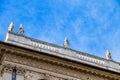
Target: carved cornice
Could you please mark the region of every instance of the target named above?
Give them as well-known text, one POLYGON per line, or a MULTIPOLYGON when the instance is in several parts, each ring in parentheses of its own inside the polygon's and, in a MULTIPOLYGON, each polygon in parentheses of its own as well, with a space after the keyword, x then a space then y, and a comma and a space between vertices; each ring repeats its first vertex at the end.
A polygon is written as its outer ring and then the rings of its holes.
MULTIPOLYGON (((118 78, 110 76, 111 75, 107 75, 101 74, 97 72, 83 68, 79 67, 80 66, 72 65, 75 63, 71 64, 67 64, 64 62, 60 62, 62 61, 47 58, 45 58, 44 54, 39 53, 35 52, 33 54, 33 52, 20 49, 16 48, 10 48, 12 49, 8 48, 5 48, 4 46, 4 48, 6 52, 6 54, 10 54, 15 55, 18 57, 18 56, 22 58, 23 57, 32 61, 32 60, 45 62, 49 64, 57 65, 58 66, 65 67, 67 70, 67 68, 73 70, 79 71, 84 73, 96 76, 109 79, 114 80, 120 80, 118 78)), ((34 67, 43 68, 41 67, 35 66, 35 64, 23 63, 26 65, 32 66, 34 67)), ((62 72, 62 74, 68 75, 70 74, 66 73, 62 72)), ((22 65, 23 62, 18 61, 18 63, 21 63, 22 65)), ((55 70, 52 71, 57 72, 55 70)))

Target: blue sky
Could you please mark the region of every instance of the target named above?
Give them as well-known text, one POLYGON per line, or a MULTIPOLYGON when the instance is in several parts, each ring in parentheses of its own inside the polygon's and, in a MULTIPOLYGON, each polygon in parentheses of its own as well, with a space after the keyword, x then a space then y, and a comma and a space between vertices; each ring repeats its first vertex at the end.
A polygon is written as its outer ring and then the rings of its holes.
POLYGON ((113 60, 120 62, 120 0, 31 0, 33 1, 27 0, 0 0, 0 41, 4 41, 5 36, 8 29, 7 29, 12 20, 13 21, 15 26, 14 32, 18 34, 18 29, 20 24, 23 24, 25 31, 25 35, 30 37, 33 38, 41 40, 61 46, 63 46, 63 42, 65 37, 68 37, 70 45, 71 48, 76 50, 105 58, 105 52, 107 48, 110 52, 111 52, 113 60))

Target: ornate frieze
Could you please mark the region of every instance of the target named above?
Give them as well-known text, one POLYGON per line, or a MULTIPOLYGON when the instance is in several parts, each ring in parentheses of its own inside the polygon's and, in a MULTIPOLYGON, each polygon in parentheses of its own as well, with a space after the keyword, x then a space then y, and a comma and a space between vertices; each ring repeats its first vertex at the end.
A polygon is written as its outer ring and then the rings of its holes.
POLYGON ((23 67, 10 64, 6 64, 2 65, 2 71, 1 69, 2 73, 7 72, 8 73, 12 73, 13 69, 16 68, 16 74, 19 75, 25 75, 25 68, 23 68, 23 67))
POLYGON ((82 80, 80 79, 76 79, 64 78, 52 75, 53 74, 43 73, 39 73, 28 70, 27 72, 26 70, 25 79, 26 80, 82 80))
MULTIPOLYGON (((35 57, 31 58, 33 57, 27 57, 23 56, 25 57, 17 55, 12 55, 12 57, 10 54, 6 55, 6 56, 10 58, 6 58, 6 60, 16 63, 17 63, 30 66, 33 67, 34 67, 46 70, 53 72, 58 73, 65 75, 71 76, 74 77, 81 79, 84 74, 82 73, 85 73, 87 75, 88 74, 100 77, 103 78, 101 77, 106 78, 110 76, 101 75, 97 73, 93 72, 95 71, 90 71, 89 69, 89 72, 86 68, 86 70, 81 68, 82 69, 78 69, 74 67, 74 68, 69 66, 63 65, 65 64, 61 64, 58 62, 59 63, 55 62, 55 64, 53 60, 53 62, 48 60, 45 60, 45 58, 43 59, 35 59, 35 57), (81 76, 79 75, 81 71, 81 74, 82 72, 81 76), (79 71, 76 71, 77 70, 79 71)), ((31 74, 27 77, 32 77, 32 73, 29 73, 31 74)))
POLYGON ((37 75, 35 74, 31 71, 26 71, 25 75, 24 76, 25 80, 31 80, 32 79, 34 75, 37 75))
MULTIPOLYGON (((5 52, 4 61, 8 61, 19 64, 26 65, 31 67, 35 67, 36 68, 45 70, 61 74, 77 78, 82 80, 83 78, 83 80, 88 79, 83 77, 83 76, 87 76, 88 74, 88 78, 91 76, 96 77, 108 79, 115 80, 120 80, 117 77, 111 76, 107 74, 99 74, 102 73, 102 72, 103 71, 99 72, 94 69, 86 69, 89 67, 81 66, 80 65, 80 64, 73 63, 68 61, 61 60, 45 55, 41 53, 33 52, 25 50, 15 48, 3 47, 5 48, 5 52)), ((8 72, 11 72, 11 70, 8 70, 8 72)), ((11 65, 14 67, 15 67, 15 66, 11 65)), ((7 68, 10 69, 10 68, 11 67, 7 68)), ((18 69, 19 69, 19 68, 16 68, 18 69)), ((20 66, 17 66, 18 67, 20 66)))

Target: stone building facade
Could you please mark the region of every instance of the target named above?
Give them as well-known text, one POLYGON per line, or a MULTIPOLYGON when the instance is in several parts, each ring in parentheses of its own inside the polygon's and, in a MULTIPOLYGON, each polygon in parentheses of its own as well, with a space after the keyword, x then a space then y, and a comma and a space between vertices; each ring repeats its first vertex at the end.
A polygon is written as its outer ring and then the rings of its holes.
POLYGON ((120 63, 112 60, 106 59, 99 57, 91 55, 77 51, 73 50, 69 48, 59 46, 45 42, 27 37, 22 34, 15 34, 14 32, 10 31, 9 30, 6 36, 5 41, 6 42, 0 42, 0 80, 120 80, 120 63))

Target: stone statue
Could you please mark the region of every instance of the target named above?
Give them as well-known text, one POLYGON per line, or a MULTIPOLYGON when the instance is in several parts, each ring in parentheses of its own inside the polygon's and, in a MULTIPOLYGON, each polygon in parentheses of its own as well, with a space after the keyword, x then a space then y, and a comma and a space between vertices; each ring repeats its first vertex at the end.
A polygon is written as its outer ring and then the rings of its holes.
POLYGON ((14 27, 14 23, 12 21, 8 28, 8 32, 9 31, 13 32, 14 27))
POLYGON ((106 59, 111 60, 112 60, 111 54, 107 49, 106 51, 106 59))
POLYGON ((22 24, 20 24, 19 30, 19 34, 23 35, 24 33, 24 29, 22 24))
POLYGON ((64 42, 64 46, 65 48, 69 48, 69 42, 67 37, 65 37, 64 42))

